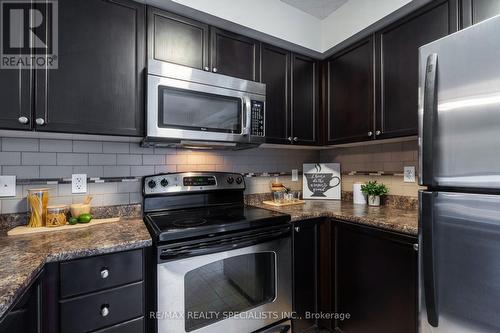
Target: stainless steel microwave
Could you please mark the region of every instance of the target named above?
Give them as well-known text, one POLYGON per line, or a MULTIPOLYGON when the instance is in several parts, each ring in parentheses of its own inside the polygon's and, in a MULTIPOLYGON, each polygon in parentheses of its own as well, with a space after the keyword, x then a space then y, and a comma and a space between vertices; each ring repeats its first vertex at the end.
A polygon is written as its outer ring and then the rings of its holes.
POLYGON ((213 73, 165 62, 150 60, 148 64, 147 87, 147 107, 146 136, 142 144, 146 146, 167 146, 233 148, 237 149, 254 146, 264 142, 265 132, 265 96, 266 88, 265 84, 213 73))

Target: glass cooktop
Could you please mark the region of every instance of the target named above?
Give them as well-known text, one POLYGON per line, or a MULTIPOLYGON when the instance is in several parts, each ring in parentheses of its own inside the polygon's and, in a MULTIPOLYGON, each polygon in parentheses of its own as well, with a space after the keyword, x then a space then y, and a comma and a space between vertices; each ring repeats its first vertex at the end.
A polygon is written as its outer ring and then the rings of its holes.
POLYGON ((283 223, 287 223, 291 216, 259 208, 240 205, 222 206, 195 208, 149 213, 145 215, 145 221, 156 236, 156 240, 161 242, 202 236, 231 231, 241 230, 258 227, 271 226, 283 223))

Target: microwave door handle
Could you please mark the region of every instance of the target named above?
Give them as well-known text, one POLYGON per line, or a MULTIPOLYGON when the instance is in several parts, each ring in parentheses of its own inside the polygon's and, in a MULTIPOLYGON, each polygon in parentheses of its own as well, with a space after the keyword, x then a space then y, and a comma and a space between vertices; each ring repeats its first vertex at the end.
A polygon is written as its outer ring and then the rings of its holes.
POLYGON ((242 98, 242 104, 243 124, 243 129, 242 134, 245 136, 250 135, 251 119, 251 106, 250 99, 248 98, 242 98))

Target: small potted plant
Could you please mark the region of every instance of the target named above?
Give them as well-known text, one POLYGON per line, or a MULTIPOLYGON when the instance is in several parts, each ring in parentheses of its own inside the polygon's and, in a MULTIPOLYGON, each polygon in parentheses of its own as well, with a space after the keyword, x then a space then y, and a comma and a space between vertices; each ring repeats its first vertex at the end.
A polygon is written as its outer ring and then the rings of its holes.
POLYGON ((361 190, 366 196, 367 194, 368 204, 370 206, 380 206, 380 196, 385 195, 388 193, 388 189, 384 184, 380 184, 375 181, 369 181, 361 186, 361 190))

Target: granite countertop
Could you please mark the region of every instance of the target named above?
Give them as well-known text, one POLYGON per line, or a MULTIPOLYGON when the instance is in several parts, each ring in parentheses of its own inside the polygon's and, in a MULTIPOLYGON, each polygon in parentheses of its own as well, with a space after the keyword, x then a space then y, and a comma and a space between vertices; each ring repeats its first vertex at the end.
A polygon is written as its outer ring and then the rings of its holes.
POLYGON ((127 219, 122 219, 118 222, 114 222, 93 226, 83 229, 58 231, 21 236, 0 236, 0 319, 41 270, 45 263, 72 259, 102 254, 147 247, 153 244, 149 233, 141 218, 127 219))
POLYGON ((253 200, 250 205, 291 215, 293 221, 316 217, 330 217, 345 221, 367 225, 416 236, 418 233, 418 210, 414 209, 402 209, 385 206, 375 207, 371 207, 367 205, 356 205, 351 202, 341 201, 306 201, 306 204, 277 207, 264 204, 261 201, 253 200))

